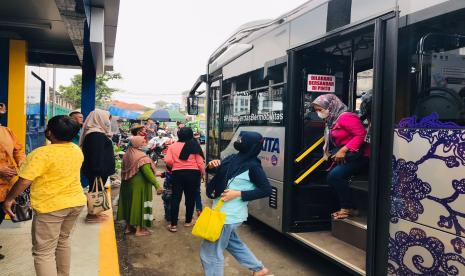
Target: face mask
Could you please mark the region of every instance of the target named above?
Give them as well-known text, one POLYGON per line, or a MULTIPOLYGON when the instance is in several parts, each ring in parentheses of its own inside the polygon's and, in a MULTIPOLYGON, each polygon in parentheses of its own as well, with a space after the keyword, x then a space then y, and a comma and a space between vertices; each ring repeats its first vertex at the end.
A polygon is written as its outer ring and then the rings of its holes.
POLYGON ((326 119, 329 115, 329 110, 324 110, 320 111, 317 111, 317 113, 318 117, 322 119, 326 119))
POLYGON ((245 152, 246 150, 246 145, 243 143, 239 141, 235 141, 233 145, 236 150, 240 152, 245 152))

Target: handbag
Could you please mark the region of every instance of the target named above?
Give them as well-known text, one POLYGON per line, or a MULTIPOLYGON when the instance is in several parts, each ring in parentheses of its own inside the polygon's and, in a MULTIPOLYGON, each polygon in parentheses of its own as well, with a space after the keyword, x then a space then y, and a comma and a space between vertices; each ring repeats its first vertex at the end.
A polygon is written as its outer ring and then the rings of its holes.
MULTIPOLYGON (((202 211, 194 226, 192 230, 192 235, 202 238, 211 242, 215 242, 220 238, 222 231, 224 225, 226 220, 226 214, 220 211, 221 208, 224 203, 224 201, 220 199, 217 204, 213 210, 209 207, 205 207, 202 211)), ((234 181, 235 177, 229 181, 225 189, 228 189, 230 184, 234 181)), ((229 170, 229 166, 225 176, 228 176, 229 170)))
POLYGON ((108 195, 104 188, 103 181, 101 177, 96 177, 94 181, 93 189, 87 193, 87 203, 88 213, 92 215, 96 215, 110 209, 110 201, 108 197, 108 195), (100 191, 99 189, 100 186, 100 191))
POLYGON ((31 220, 33 216, 33 212, 30 201, 30 193, 29 188, 24 191, 15 199, 16 203, 12 206, 12 210, 15 215, 15 216, 11 218, 11 221, 15 223, 20 222, 31 220))
MULTIPOLYGON (((16 203, 12 207, 12 212, 16 215, 10 219, 13 223, 21 222, 31 220, 33 216, 33 210, 31 206, 30 197, 30 190, 31 189, 27 188, 15 199, 16 203)), ((13 165, 16 172, 20 172, 17 164, 13 157, 8 153, 7 154, 11 164, 13 165)), ((18 173, 14 176, 9 179, 13 186, 19 179, 18 173)))
POLYGON ((218 240, 222 232, 223 227, 226 219, 226 214, 219 211, 224 203, 221 199, 213 210, 209 207, 205 207, 196 222, 192 230, 192 235, 196 236, 209 241, 214 242, 218 240))

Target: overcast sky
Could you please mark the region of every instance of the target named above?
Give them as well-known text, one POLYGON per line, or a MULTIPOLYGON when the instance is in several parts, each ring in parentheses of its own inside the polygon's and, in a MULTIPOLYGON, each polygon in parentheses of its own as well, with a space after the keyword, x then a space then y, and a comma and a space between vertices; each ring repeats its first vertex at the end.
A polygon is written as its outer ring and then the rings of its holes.
MULTIPOLYGON (((170 102, 181 102, 180 92, 189 90, 198 76, 206 72, 206 62, 211 53, 221 44, 241 25, 250 21, 275 18, 306 2, 306 0, 201 0, 196 1, 185 0, 156 1, 152 0, 121 0, 114 63, 114 70, 121 73, 124 79, 110 84, 124 91, 115 95, 114 98, 122 101, 139 103, 149 106, 157 100, 164 100, 170 102)), ((80 71, 60 69, 57 73, 57 84, 68 84, 70 77, 80 71)))

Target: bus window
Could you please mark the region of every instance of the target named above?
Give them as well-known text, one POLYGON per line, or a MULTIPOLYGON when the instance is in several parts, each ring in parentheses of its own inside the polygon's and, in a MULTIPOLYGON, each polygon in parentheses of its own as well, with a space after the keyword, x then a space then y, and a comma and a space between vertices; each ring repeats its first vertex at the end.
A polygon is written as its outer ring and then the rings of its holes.
POLYGON ((208 136, 208 152, 210 160, 215 159, 219 159, 220 155, 219 152, 219 135, 220 127, 219 129, 220 109, 220 94, 221 88, 220 83, 221 82, 217 81, 210 87, 208 121, 209 121, 208 136))
POLYGON ((354 111, 355 111, 359 114, 360 110, 360 106, 362 101, 362 96, 368 91, 373 89, 373 69, 369 69, 357 73, 356 76, 356 89, 355 106, 354 111))
POLYGON ((435 20, 435 22, 416 24, 422 26, 414 26, 404 29, 400 33, 398 76, 397 99, 397 122, 403 118, 415 115, 420 119, 437 112, 439 120, 457 123, 465 126, 465 20, 453 21, 435 20))

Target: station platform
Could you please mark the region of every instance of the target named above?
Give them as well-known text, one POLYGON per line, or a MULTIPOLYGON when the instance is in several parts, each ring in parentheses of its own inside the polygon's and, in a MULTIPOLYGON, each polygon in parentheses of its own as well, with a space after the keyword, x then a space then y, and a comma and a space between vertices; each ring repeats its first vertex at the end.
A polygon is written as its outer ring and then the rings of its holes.
MULTIPOLYGON (((70 275, 73 276, 87 275, 85 276, 120 276, 117 249, 114 226, 113 211, 109 209, 106 213, 109 217, 105 222, 94 224, 89 224, 85 222, 85 217, 87 213, 86 207, 81 213, 76 224, 71 237, 72 242, 71 249, 71 268, 70 275)), ((35 275, 33 259, 31 250, 32 246, 31 237, 31 221, 19 223, 13 223, 9 220, 5 220, 0 226, 0 244, 3 248, 0 251, 6 257, 0 263, 0 276, 30 276, 35 275)))

